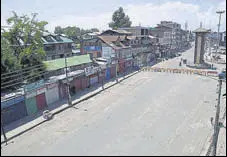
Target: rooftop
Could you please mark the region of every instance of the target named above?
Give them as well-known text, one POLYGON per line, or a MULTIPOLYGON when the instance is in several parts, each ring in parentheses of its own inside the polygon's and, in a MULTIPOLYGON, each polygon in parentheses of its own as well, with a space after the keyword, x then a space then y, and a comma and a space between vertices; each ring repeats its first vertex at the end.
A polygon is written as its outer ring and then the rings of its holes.
POLYGON ((116 30, 112 30, 110 29, 108 30, 107 30, 101 33, 101 35, 107 32, 113 32, 118 33, 124 35, 131 35, 132 33, 125 30, 118 30, 120 29, 116 30))
MULTIPOLYGON (((93 62, 92 61, 90 58, 89 54, 85 54, 87 55, 83 55, 70 57, 67 58, 67 63, 68 67, 73 66, 89 63, 93 62)), ((51 71, 61 69, 65 67, 65 60, 64 58, 60 58, 60 59, 51 60, 49 61, 45 61, 43 62, 46 66, 47 67, 47 71, 51 71)))
POLYGON ((200 28, 202 27, 198 28, 192 32, 196 33, 206 33, 210 32, 210 29, 200 28))
POLYGON ((126 39, 126 36, 122 35, 124 36, 98 36, 98 38, 102 40, 102 41, 110 46, 115 49, 128 48, 123 44, 120 42, 126 39), (117 44, 118 43, 120 44, 117 44))

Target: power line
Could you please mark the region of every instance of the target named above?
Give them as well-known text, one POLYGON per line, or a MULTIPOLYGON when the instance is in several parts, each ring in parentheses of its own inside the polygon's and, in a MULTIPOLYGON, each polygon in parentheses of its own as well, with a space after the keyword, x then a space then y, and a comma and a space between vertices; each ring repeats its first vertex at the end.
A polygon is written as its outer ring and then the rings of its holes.
POLYGON ((17 72, 16 74, 4 77, 1 77, 1 79, 12 78, 12 77, 21 76, 23 74, 25 74, 31 72, 35 70, 42 70, 43 67, 39 67, 41 68, 35 68, 28 71, 26 71, 19 73, 17 72))
POLYGON ((46 66, 42 64, 38 64, 40 65, 36 65, 34 66, 28 67, 18 70, 15 71, 2 74, 1 73, 1 78, 6 75, 13 74, 11 73, 19 72, 25 70, 31 69, 32 68, 42 66, 46 66))
MULTIPOLYGON (((49 72, 44 71, 46 72, 41 72, 38 76, 34 76, 30 78, 26 79, 26 81, 28 81, 41 76, 49 72)), ((18 83, 11 84, 0 88, 3 89, 14 86, 20 84, 24 83, 22 82, 16 82, 18 83)))
POLYGON ((213 147, 212 152, 212 156, 216 156, 217 144, 218 140, 218 136, 220 128, 219 122, 220 110, 220 103, 221 93, 222 81, 221 79, 217 82, 219 82, 218 87, 219 87, 218 96, 218 102, 216 108, 216 113, 215 117, 214 130, 212 144, 212 149, 213 147))

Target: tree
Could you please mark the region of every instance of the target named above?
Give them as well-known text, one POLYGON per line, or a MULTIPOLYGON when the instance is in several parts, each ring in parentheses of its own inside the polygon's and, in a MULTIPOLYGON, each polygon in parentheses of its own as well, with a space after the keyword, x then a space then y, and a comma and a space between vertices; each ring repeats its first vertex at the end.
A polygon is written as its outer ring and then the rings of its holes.
POLYGON ((60 26, 56 26, 54 32, 56 34, 63 34, 63 30, 60 26))
POLYGON ((111 27, 113 29, 117 29, 121 27, 130 27, 132 23, 130 20, 130 19, 127 14, 126 16, 122 7, 121 7, 113 13, 112 18, 112 22, 109 23, 109 27, 111 27))
POLYGON ((2 37, 7 40, 10 46, 12 51, 11 52, 17 59, 22 66, 22 68, 28 66, 32 66, 42 62, 44 55, 45 57, 45 52, 43 48, 42 34, 45 30, 45 25, 49 24, 45 21, 39 21, 36 19, 37 13, 32 13, 30 18, 28 15, 19 16, 15 13, 17 12, 13 12, 13 16, 7 19, 7 22, 10 28, 8 31, 4 30, 3 29, 2 37), (34 58, 35 55, 35 60, 34 58), (35 62, 33 61, 36 60, 35 62))
POLYGON ((68 26, 64 28, 61 28, 60 26, 56 26, 58 27, 55 27, 55 29, 54 33, 57 34, 64 34, 69 38, 75 42, 77 44, 81 43, 80 42, 80 39, 83 34, 94 32, 98 32, 99 30, 97 28, 87 29, 87 30, 74 26, 68 26))
POLYGON ((3 90, 9 90, 21 85, 22 82, 29 77, 28 83, 39 79, 43 76, 39 74, 45 71, 45 66, 40 66, 40 68, 31 68, 28 70, 23 68, 39 65, 43 65, 42 61, 43 61, 45 54, 43 47, 42 34, 45 30, 45 25, 47 25, 47 21, 40 21, 36 19, 37 13, 30 14, 32 16, 25 15, 19 16, 13 11, 13 16, 7 19, 7 23, 10 29, 8 30, 2 28, 1 39, 1 45, 2 43, 1 52, 1 66, 2 74, 8 73, 6 75, 11 77, 5 77, 1 80, 1 84, 5 86, 10 84, 17 83, 18 84, 6 88, 3 90), (26 73, 21 73, 24 72, 26 71, 26 73), (9 74, 9 72, 13 72, 9 74))
POLYGON ((15 70, 20 69, 20 65, 16 57, 16 56, 13 55, 12 50, 10 46, 7 42, 2 36, 1 38, 1 73, 11 72, 11 71, 15 70))

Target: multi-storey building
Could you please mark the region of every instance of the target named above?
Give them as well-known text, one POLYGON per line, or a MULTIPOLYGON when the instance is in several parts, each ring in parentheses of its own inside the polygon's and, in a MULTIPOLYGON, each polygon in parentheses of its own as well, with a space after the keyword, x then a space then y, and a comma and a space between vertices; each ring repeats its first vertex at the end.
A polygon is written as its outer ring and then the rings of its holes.
POLYGON ((162 21, 161 20, 160 25, 165 26, 172 28, 172 39, 173 37, 172 44, 172 48, 170 49, 176 49, 176 50, 180 49, 181 45, 181 25, 175 22, 169 21, 162 21))
POLYGON ((72 40, 67 38, 66 36, 62 35, 57 35, 49 33, 45 33, 44 35, 43 33, 42 39, 44 47, 46 54, 45 60, 50 60, 59 58, 63 58, 65 54, 67 56, 72 56, 72 45, 73 41, 72 40))
POLYGON ((134 36, 149 35, 149 28, 140 26, 136 26, 132 27, 126 27, 118 28, 118 30, 124 30, 132 33, 133 37, 134 36))
POLYGON ((81 50, 82 54, 90 54, 92 59, 93 58, 100 58, 100 57, 105 59, 109 62, 116 63, 116 59, 122 62, 126 62, 127 61, 132 60, 132 58, 137 58, 139 63, 144 65, 147 60, 140 59, 143 58, 155 58, 151 54, 155 52, 154 48, 155 44, 157 41, 155 37, 147 35, 142 35, 132 36, 130 32, 123 30, 108 30, 106 31, 105 31, 100 35, 95 38, 86 40, 83 40, 81 44, 81 50), (99 55, 93 55, 97 52, 97 50, 99 55), (85 51, 88 49, 90 51, 85 51))
POLYGON ((159 25, 153 28, 150 28, 149 33, 151 35, 157 38, 158 40, 159 48, 158 46, 159 50, 161 57, 163 57, 170 56, 171 54, 170 53, 170 49, 173 48, 173 39, 172 28, 167 26, 161 25, 159 25))

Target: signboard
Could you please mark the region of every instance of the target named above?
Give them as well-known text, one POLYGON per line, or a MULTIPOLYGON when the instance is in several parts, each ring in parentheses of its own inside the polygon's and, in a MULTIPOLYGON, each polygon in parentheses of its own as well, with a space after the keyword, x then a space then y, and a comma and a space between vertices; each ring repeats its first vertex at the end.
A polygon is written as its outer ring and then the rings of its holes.
MULTIPOLYGON (((65 79, 61 81, 64 83, 67 83, 67 79, 65 79)), ((73 78, 68 78, 69 82, 73 80, 73 78)))
POLYGON ((101 51, 101 46, 84 46, 84 51, 101 51))
POLYGON ((53 84, 49 84, 47 85, 47 89, 51 89, 56 87, 57 85, 57 83, 51 83, 53 84))
POLYGON ((26 92, 29 92, 30 91, 41 87, 44 86, 44 80, 41 80, 27 85, 24 87, 24 91, 26 92))
POLYGON ((106 59, 113 57, 115 57, 115 51, 110 47, 105 47, 107 46, 103 47, 102 48, 102 58, 108 58, 106 59))
POLYGON ((24 96, 18 96, 20 97, 16 97, 5 101, 1 102, 1 108, 9 107, 10 106, 25 100, 24 96))
POLYGON ((44 87, 37 90, 37 95, 41 94, 46 92, 46 87, 44 87))
POLYGON ((87 76, 91 75, 97 72, 98 71, 98 67, 95 67, 91 66, 89 67, 88 67, 84 69, 86 77, 87 76))

